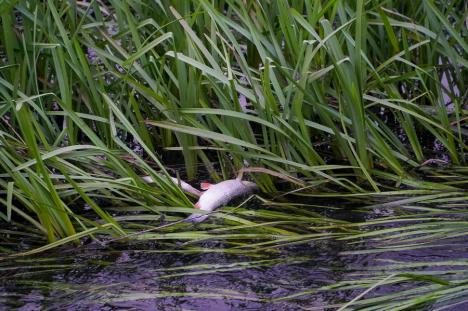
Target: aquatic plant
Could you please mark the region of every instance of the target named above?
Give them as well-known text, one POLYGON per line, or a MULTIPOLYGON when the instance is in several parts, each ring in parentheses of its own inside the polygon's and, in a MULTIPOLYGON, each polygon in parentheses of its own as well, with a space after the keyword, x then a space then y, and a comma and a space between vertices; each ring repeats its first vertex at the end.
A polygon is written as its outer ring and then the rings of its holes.
MULTIPOLYGON (((192 212, 192 202, 167 176, 194 178, 207 173, 215 181, 231 178, 244 166, 259 166, 301 179, 305 186, 277 184, 274 178, 264 174, 248 173, 265 194, 274 194, 278 189, 300 196, 352 197, 357 202, 374 195, 386 200, 394 195, 407 196, 405 203, 425 195, 431 199, 456 197, 461 205, 465 200, 468 109, 466 105, 467 57, 465 2, 422 0, 410 1, 294 1, 206 1, 56 1, 13 0, 0 2, 0 221, 18 230, 45 237, 50 243, 39 250, 45 250, 86 237, 116 239, 154 226, 140 223, 151 220, 178 221, 192 212), (150 175, 156 183, 149 185, 140 177, 150 175)), ((244 228, 245 234, 232 233, 225 238, 263 237, 264 231, 288 234, 272 224, 261 225, 249 218, 259 212, 236 209, 234 214, 215 214, 225 220, 224 229, 244 228)), ((181 231, 163 238, 198 241, 211 237, 207 232, 181 231)), ((301 221, 293 214, 271 213, 270 221, 301 221)), ((441 230, 453 230, 449 222, 443 222, 441 230)), ((141 240, 152 235, 137 235, 141 240)))
MULTIPOLYGON (((246 163, 296 175, 336 191, 357 192, 388 189, 393 181, 415 188, 425 189, 438 186, 419 182, 419 169, 431 161, 448 165, 464 165, 466 160, 466 65, 467 44, 464 40, 463 0, 440 4, 425 0, 409 4, 375 1, 275 2, 268 5, 255 1, 137 2, 113 1, 111 6, 98 1, 84 2, 25 1, 3 2, 0 9, 3 33, 1 37, 2 65, 0 73, 2 162, 1 187, 5 193, 3 219, 9 221, 12 213, 26 219, 46 233, 50 241, 97 225, 89 219, 82 219, 76 211, 86 204, 118 234, 123 232, 98 201, 132 202, 145 206, 153 204, 190 207, 190 203, 180 190, 156 173, 166 174, 165 166, 171 162, 163 155, 181 152, 189 179, 197 174, 200 160, 215 180, 229 177, 246 163), (156 186, 147 186, 138 177, 149 173, 156 178, 156 186), (435 140, 442 154, 434 154, 432 147, 435 140), (220 162, 222 177, 211 167, 220 162)), ((258 175, 254 178, 266 192, 274 191, 270 177, 258 175)))

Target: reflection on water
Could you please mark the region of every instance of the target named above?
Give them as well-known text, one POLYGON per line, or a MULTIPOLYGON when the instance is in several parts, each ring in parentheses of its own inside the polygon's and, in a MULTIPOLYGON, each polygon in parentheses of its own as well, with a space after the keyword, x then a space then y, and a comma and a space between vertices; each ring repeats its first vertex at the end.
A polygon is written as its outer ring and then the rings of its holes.
MULTIPOLYGON (((105 248, 94 242, 77 248, 70 246, 39 255, 0 262, 1 309, 38 310, 335 310, 324 306, 346 302, 363 292, 364 288, 353 288, 353 281, 368 275, 378 281, 390 273, 383 267, 390 264, 428 262, 443 262, 448 260, 468 258, 468 243, 456 238, 445 241, 442 246, 407 251, 403 249, 389 252, 365 253, 348 253, 353 250, 372 249, 373 241, 362 239, 349 241, 338 238, 327 238, 302 241, 301 243, 288 243, 283 246, 250 252, 222 252, 223 248, 236 250, 236 243, 244 245, 238 241, 227 241, 220 238, 189 245, 183 244, 183 248, 172 247, 172 253, 163 253, 170 243, 149 241, 117 243, 105 248), (341 284, 339 289, 333 289, 334 284, 341 284)), ((381 212, 369 214, 336 210, 332 213, 352 221, 372 220, 382 217, 381 212)), ((371 295, 384 294, 412 287, 411 283, 399 283, 376 289, 371 295)), ((297 222, 297 231, 310 232, 311 223, 297 222)), ((427 271, 435 267, 413 265, 409 271, 427 271)), ((463 310, 464 304, 459 304, 446 310, 463 310)), ((440 266, 439 270, 450 270, 454 267, 440 266)), ((253 239, 247 243, 258 243, 253 239)), ((432 307, 424 306, 428 311, 432 307)), ((330 215, 329 211, 322 213, 330 215)))
MULTIPOLYGON (((283 302, 271 303, 269 299, 293 294, 299 289, 312 289, 339 280, 343 266, 336 254, 328 253, 311 245, 304 245, 297 249, 285 250, 276 254, 254 258, 246 256, 211 253, 181 255, 153 253, 145 249, 148 244, 135 245, 130 249, 115 250, 111 251, 87 248, 74 255, 73 250, 62 256, 45 261, 36 261, 27 264, 16 261, 16 265, 25 267, 2 272, 3 294, 3 304, 13 307, 22 305, 26 309, 42 306, 47 306, 53 309, 69 308, 75 310, 97 307, 110 310, 123 308, 167 310, 174 308, 193 308, 207 310, 274 308, 290 308, 302 304, 298 302, 283 302)), ((312 300, 321 299, 308 297, 307 305, 312 300)), ((148 248, 158 248, 154 245, 148 248)))

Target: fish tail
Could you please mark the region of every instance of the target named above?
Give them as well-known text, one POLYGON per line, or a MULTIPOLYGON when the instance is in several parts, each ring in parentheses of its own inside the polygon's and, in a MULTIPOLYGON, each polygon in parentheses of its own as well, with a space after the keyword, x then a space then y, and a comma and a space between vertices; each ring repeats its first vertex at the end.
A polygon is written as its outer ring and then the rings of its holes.
POLYGON ((199 214, 195 213, 191 215, 184 220, 185 222, 189 222, 198 223, 202 222, 207 219, 209 215, 199 214))

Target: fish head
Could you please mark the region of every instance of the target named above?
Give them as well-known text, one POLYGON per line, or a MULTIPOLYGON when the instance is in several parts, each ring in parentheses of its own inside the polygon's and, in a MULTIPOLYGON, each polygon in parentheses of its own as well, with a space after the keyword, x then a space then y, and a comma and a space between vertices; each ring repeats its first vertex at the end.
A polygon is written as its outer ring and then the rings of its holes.
POLYGON ((258 190, 258 185, 257 187, 256 183, 249 181, 241 181, 244 186, 248 188, 252 191, 254 191, 258 190))

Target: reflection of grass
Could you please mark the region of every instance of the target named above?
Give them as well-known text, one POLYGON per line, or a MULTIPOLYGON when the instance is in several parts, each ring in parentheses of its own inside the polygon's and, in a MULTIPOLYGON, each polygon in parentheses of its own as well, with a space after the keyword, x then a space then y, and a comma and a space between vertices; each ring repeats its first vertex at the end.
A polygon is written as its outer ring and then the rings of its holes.
MULTIPOLYGON (((223 239, 229 247, 211 251, 254 254, 318 240, 370 239, 377 247, 360 252, 385 252, 422 247, 464 235, 467 227, 461 211, 453 212, 466 204, 466 139, 466 58, 465 1, 282 1, 273 1, 269 6, 260 1, 144 1, 82 2, 32 1, 3 1, 0 5, 0 150, 0 221, 11 224, 2 234, 22 236, 28 244, 36 246, 46 239, 51 243, 32 252, 47 250, 85 237, 105 241, 181 219, 192 212, 192 201, 166 177, 173 155, 179 155, 189 179, 206 170, 214 181, 235 177, 235 172, 245 165, 264 167, 301 180, 306 185, 288 184, 281 189, 306 201, 320 197, 333 197, 381 210, 381 217, 361 225, 339 221, 307 207, 276 200, 266 208, 238 208, 211 216, 219 221, 194 227, 182 222, 136 237, 161 241, 165 251, 175 251, 174 241, 184 241, 183 251, 202 251, 197 242, 223 239), (430 149, 436 140, 443 150, 444 161, 430 149), (142 175, 151 175, 156 183, 149 185, 140 180, 142 175), (451 81, 447 86, 440 82, 443 75, 451 81), (446 108, 443 96, 448 96, 452 104, 446 108), (427 202, 435 203, 439 208, 420 205, 427 202), (378 227, 391 222, 395 229, 378 227), (430 166, 448 165, 441 171, 430 166), (251 114, 243 112, 245 101, 251 114)), ((278 193, 273 177, 257 173, 248 175, 258 183, 263 193, 278 193)), ((445 295, 455 301, 457 282, 449 283, 445 295)), ((1 251, 11 253, 18 249, 5 238, 1 251)), ((411 278, 398 273, 384 282, 411 278)), ((366 283, 368 289, 383 276, 366 283)))

